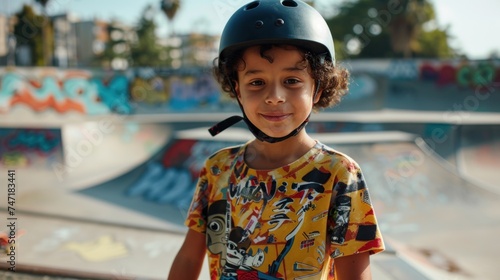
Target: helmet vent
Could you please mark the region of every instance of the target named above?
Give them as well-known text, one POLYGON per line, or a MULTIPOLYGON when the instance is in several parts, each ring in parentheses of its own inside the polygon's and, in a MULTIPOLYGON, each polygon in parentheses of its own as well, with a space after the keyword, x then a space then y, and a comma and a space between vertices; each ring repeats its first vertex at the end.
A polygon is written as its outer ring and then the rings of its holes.
POLYGON ((253 2, 252 2, 246 5, 245 10, 250 10, 255 8, 258 7, 260 2, 259 1, 255 1, 253 2))
POLYGON ((297 7, 298 5, 295 1, 291 0, 284 0, 283 2, 282 0, 282 5, 288 7, 297 7))

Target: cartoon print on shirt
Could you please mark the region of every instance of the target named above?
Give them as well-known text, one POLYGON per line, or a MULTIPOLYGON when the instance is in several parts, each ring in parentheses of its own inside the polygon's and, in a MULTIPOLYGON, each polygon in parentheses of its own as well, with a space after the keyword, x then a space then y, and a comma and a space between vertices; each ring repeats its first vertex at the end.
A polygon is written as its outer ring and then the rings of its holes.
POLYGON ((331 242, 335 244, 343 244, 345 239, 346 234, 349 221, 349 216, 351 208, 351 198, 347 196, 344 195, 336 197, 335 202, 334 214, 333 214, 335 222, 335 226, 333 230, 333 233, 331 237, 331 242))
POLYGON ((335 221, 335 225, 333 229, 331 238, 331 242, 335 244, 344 244, 345 238, 347 232, 351 210, 351 198, 346 193, 362 190, 366 188, 363 177, 362 177, 361 173, 357 173, 356 177, 352 175, 350 176, 354 177, 351 184, 347 184, 340 182, 334 187, 338 192, 334 202, 336 206, 331 208, 332 213, 335 221))
MULTIPOLYGON (((260 182, 254 177, 243 179, 235 186, 230 184, 228 193, 233 203, 242 207, 239 214, 240 219, 245 215, 247 223, 244 228, 238 227, 231 230, 227 247, 226 264, 224 270, 224 275, 228 276, 237 274, 238 269, 248 271, 252 267, 257 267, 261 265, 265 256, 263 251, 259 249, 256 256, 247 255, 245 242, 255 230, 261 217, 267 206, 268 202, 282 195, 283 197, 276 201, 272 206, 272 213, 267 222, 270 226, 266 235, 275 230, 279 229, 284 224, 288 222, 296 223, 295 227, 290 230, 285 238, 286 242, 279 255, 272 263, 269 267, 268 274, 272 276, 277 276, 278 271, 285 257, 295 241, 295 237, 300 230, 302 226, 306 212, 316 207, 314 201, 316 197, 324 192, 324 187, 321 183, 327 182, 329 174, 321 172, 320 170, 314 169, 302 178, 305 182, 299 183, 293 183, 290 190, 295 191, 295 195, 289 196, 283 196, 287 190, 287 186, 286 182, 277 187, 277 182, 274 178, 270 183, 264 182, 260 182), (261 202, 260 207, 251 211, 243 206, 253 202, 261 202), (298 208, 293 211, 295 217, 291 218, 288 215, 292 209, 290 209, 290 205, 298 202, 298 208), (250 265, 250 260, 258 262, 250 265)), ((226 213, 226 218, 233 218, 226 213)), ((226 209, 230 211, 230 206, 226 209)))
POLYGON ((243 262, 246 255, 246 251, 252 242, 248 239, 242 239, 244 233, 244 229, 240 227, 236 227, 231 230, 227 244, 226 263, 224 267, 224 274, 229 275, 235 275, 237 270, 243 265, 243 262))
MULTIPOLYGON (((257 251, 258 252, 254 255, 252 255, 252 251, 250 248, 250 250, 245 258, 243 265, 244 268, 255 267, 259 267, 263 264, 265 257, 264 250, 263 250, 259 248, 257 251)), ((267 252, 267 247, 265 251, 267 252)))
POLYGON ((207 248, 212 254, 221 254, 220 261, 222 266, 224 266, 226 261, 226 241, 225 243, 226 235, 226 227, 225 216, 227 201, 225 200, 218 200, 213 203, 208 207, 207 218, 207 229, 206 233, 207 243, 207 248))
MULTIPOLYGON (((284 240, 287 240, 285 246, 282 250, 277 259, 271 264, 269 271, 269 275, 276 275, 281 264, 288 253, 294 242, 296 236, 302 226, 304 221, 305 213, 310 209, 315 209, 314 199, 321 193, 323 193, 324 189, 322 185, 315 183, 305 182, 307 183, 295 184, 297 183, 292 184, 292 189, 297 190, 297 195, 301 196, 299 201, 301 206, 297 212, 297 216, 296 218, 297 224, 289 233, 284 240)), ((294 201, 286 198, 284 198, 273 205, 285 205, 284 200, 290 203, 294 201)), ((282 210, 287 208, 285 206, 282 210)))
POLYGON ((253 267, 261 266, 264 261, 264 251, 259 249, 256 254, 252 256, 252 252, 247 252, 248 247, 250 246, 251 242, 248 238, 244 238, 244 229, 240 227, 236 227, 231 230, 228 241, 227 250, 227 259, 220 280, 239 279, 244 275, 244 279, 277 279, 279 278, 270 277, 257 270, 253 269, 253 267))

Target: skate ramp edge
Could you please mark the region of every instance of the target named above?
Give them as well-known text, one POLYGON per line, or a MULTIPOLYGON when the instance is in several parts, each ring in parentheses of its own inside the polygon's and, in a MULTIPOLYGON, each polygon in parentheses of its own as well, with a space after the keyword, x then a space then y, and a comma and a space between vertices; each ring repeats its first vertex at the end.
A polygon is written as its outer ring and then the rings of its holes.
MULTIPOLYGON (((462 180, 479 189, 483 191, 491 193, 497 196, 500 196, 500 189, 490 186, 486 184, 479 180, 476 180, 470 176, 465 175, 460 169, 460 165, 456 167, 442 157, 427 144, 423 138, 417 137, 415 140, 415 144, 430 158, 436 162, 449 172, 458 177, 462 180)), ((459 162, 467 160, 460 154, 455 156, 459 157, 459 162)))

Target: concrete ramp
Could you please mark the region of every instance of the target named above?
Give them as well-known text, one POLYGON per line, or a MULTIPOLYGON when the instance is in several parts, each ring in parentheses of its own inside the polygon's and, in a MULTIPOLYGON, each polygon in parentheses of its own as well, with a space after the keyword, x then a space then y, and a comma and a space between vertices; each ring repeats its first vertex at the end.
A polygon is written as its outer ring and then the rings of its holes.
POLYGON ((496 256, 500 246, 495 240, 500 233, 500 200, 498 195, 486 189, 472 183, 460 176, 448 162, 438 157, 419 137, 412 141, 396 141, 381 143, 371 143, 348 145, 331 145, 348 154, 359 162, 364 172, 384 236, 390 241, 396 252, 405 258, 432 279, 495 279, 497 273, 496 256))
MULTIPOLYGON (((173 191, 180 184, 171 185, 171 172, 175 171, 176 176, 194 174, 208 154, 222 146, 241 143, 251 138, 247 130, 234 128, 216 138, 207 137, 206 128, 176 132, 165 148, 157 155, 130 171, 104 183, 76 191, 38 191, 22 192, 18 201, 20 229, 25 232, 18 240, 18 268, 23 271, 80 278, 107 279, 165 279, 174 257, 182 242, 184 229, 181 225, 186 209, 172 202, 172 196, 178 197, 179 193, 173 191), (157 178, 165 178, 161 185, 157 178)), ((440 158, 419 138, 413 135, 393 132, 316 134, 312 137, 354 158, 361 166, 366 177, 381 229, 388 246, 387 251, 372 258, 374 279, 495 279, 497 274, 496 261, 499 247, 496 237, 500 235, 500 200, 499 196, 464 179, 444 160, 440 158)), ((191 184, 182 186, 188 194, 194 189, 194 180, 191 184)), ((19 186, 25 186, 28 182, 21 172, 19 186)), ((204 268, 202 279, 207 279, 208 269, 204 268)), ((7 268, 4 258, 0 258, 3 268, 7 268)))
POLYGON ((456 154, 457 162, 457 167, 461 174, 470 180, 491 189, 492 191, 500 194, 500 183, 498 179, 498 174, 500 170, 500 126, 496 125, 479 125, 474 126, 463 126, 459 133, 459 141, 456 154))

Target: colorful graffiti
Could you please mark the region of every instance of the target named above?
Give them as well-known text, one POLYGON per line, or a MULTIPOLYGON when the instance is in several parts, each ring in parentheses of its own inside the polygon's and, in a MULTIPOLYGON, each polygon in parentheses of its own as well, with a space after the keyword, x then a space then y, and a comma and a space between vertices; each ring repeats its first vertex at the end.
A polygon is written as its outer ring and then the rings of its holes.
POLYGON ((147 163, 145 171, 142 174, 126 191, 126 195, 131 196, 139 196, 148 201, 156 203, 174 205, 181 209, 187 210, 191 201, 198 175, 206 159, 212 154, 219 149, 237 144, 232 142, 223 142, 201 141, 190 139, 177 139, 167 149, 160 160, 147 163))
POLYGON ((163 72, 153 70, 135 69, 126 73, 79 70, 58 70, 46 68, 32 68, 8 70, 0 68, 0 114, 7 113, 17 105, 25 105, 35 112, 41 112, 52 110, 61 114, 69 112, 75 112, 86 115, 96 115, 113 113, 126 114, 131 114, 136 112, 145 113, 152 109, 148 105, 160 107, 162 112, 198 108, 209 105, 218 105, 220 93, 217 85, 207 71, 188 73, 163 72))
MULTIPOLYGON (((238 111, 238 106, 227 95, 223 94, 208 69, 157 69, 149 68, 131 69, 123 72, 97 70, 39 68, 0 68, 0 114, 5 114, 18 105, 24 105, 36 112, 52 110, 58 113, 75 112, 86 115, 94 115, 114 113, 130 114, 166 113, 184 111, 210 112, 231 111, 238 111)), ((355 110, 359 100, 381 103, 371 110, 394 106, 390 95, 388 100, 381 95, 386 93, 385 87, 389 87, 389 92, 401 92, 414 96, 431 95, 444 86, 455 86, 459 89, 496 86, 500 84, 500 62, 496 60, 486 61, 395 60, 367 61, 355 63, 349 67, 352 77, 350 91, 343 105, 348 110, 355 110), (439 87, 435 89, 428 87, 432 83, 439 87)))
POLYGON ((76 253, 83 259, 88 262, 102 262, 116 259, 125 257, 129 254, 129 250, 124 242, 117 241, 113 236, 109 235, 103 235, 94 240, 79 242, 72 241, 65 244, 64 247, 67 250, 72 251, 76 253))
POLYGON ((424 81, 430 81, 435 83, 440 86, 453 85, 457 85, 461 87, 470 87, 490 85, 494 83, 500 83, 500 67, 496 67, 492 62, 486 62, 486 61, 475 63, 466 62, 461 62, 456 65, 453 65, 449 63, 435 63, 425 62, 420 65, 420 79, 424 81))
POLYGON ((136 103, 144 103, 150 105, 160 105, 165 112, 193 109, 199 109, 203 107, 218 106, 220 101, 220 92, 216 83, 209 74, 203 73, 195 76, 187 75, 173 75, 165 77, 161 77, 156 74, 151 77, 134 77, 131 83, 131 100, 136 103))
POLYGON ((45 75, 35 78, 29 78, 21 73, 15 72, 8 72, 2 75, 0 94, 0 111, 6 112, 12 107, 18 104, 23 104, 29 107, 34 111, 38 112, 52 109, 60 113, 74 111, 85 114, 101 114, 110 112, 109 108, 102 103, 95 84, 89 82, 89 73, 81 71, 69 71, 64 73, 64 77, 58 77, 54 75, 45 75))
POLYGON ((34 157, 47 159, 61 149, 62 141, 60 130, 56 129, 0 129, 0 165, 9 166, 28 166, 34 157))
POLYGON ((129 84, 128 80, 125 76, 121 75, 114 75, 107 79, 101 79, 97 77, 92 78, 89 83, 90 85, 95 87, 99 95, 99 100, 107 106, 111 111, 116 112, 122 114, 130 114, 132 111, 128 96, 128 90, 129 84))

